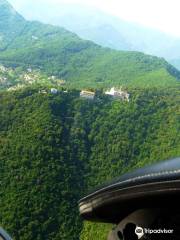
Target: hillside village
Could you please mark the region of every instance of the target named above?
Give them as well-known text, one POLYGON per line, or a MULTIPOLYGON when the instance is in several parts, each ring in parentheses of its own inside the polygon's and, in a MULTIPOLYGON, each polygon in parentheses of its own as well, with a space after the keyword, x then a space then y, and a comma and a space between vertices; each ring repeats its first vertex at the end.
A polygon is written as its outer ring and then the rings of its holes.
POLYGON ((62 79, 60 79, 55 76, 48 76, 37 69, 33 69, 30 67, 24 70, 25 69, 17 68, 8 68, 2 65, 0 65, 0 89, 7 89, 7 87, 9 91, 19 89, 24 87, 25 86, 35 84, 50 84, 58 86, 58 87, 63 86, 66 84, 66 81, 62 79))
POLYGON ((11 74, 12 72, 12 70, 7 68, 2 65, 0 65, 0 85, 2 86, 6 86, 7 88, 8 84, 8 77, 7 73, 11 74))
MULTIPOLYGON (((40 95, 41 94, 48 94, 46 93, 56 94, 60 91, 58 87, 62 87, 66 86, 66 81, 62 79, 58 79, 55 75, 50 76, 46 76, 46 75, 41 73, 40 70, 34 70, 30 67, 23 71, 18 69, 8 68, 2 65, 0 65, 0 89, 7 88, 8 91, 13 91, 24 88, 25 87, 29 85, 36 84, 44 84, 44 83, 52 85, 57 86, 57 88, 53 88, 49 87, 49 89, 43 89, 39 90, 40 95)), ((130 98, 130 94, 126 91, 121 89, 123 88, 121 87, 120 88, 112 87, 113 88, 107 90, 102 93, 112 98, 113 99, 118 99, 122 101, 126 101, 129 102, 130 98)), ((90 100, 94 100, 96 97, 96 91, 94 90, 82 89, 79 96, 80 98, 90 100)), ((64 94, 65 93, 69 92, 67 90, 63 90, 64 94)))

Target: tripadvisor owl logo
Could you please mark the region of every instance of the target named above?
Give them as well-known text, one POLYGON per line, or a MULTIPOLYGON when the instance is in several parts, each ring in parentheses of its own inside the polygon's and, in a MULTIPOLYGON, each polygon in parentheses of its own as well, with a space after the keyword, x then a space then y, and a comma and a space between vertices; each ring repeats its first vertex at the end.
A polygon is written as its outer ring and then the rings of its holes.
POLYGON ((143 228, 137 226, 135 230, 135 234, 139 237, 137 238, 140 239, 144 236, 144 232, 143 228))
POLYGON ((144 228, 144 229, 141 227, 137 226, 135 230, 135 234, 139 237, 137 238, 140 239, 145 235, 150 234, 173 234, 174 230, 172 229, 154 229, 144 228))

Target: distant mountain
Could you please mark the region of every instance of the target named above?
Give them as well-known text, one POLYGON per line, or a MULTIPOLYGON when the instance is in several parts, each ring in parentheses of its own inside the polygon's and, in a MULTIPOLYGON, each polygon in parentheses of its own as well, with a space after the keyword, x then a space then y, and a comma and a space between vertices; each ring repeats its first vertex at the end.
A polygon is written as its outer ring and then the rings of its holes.
POLYGON ((144 53, 166 58, 169 61, 173 63, 175 59, 180 59, 180 39, 161 32, 157 30, 146 27, 133 23, 127 22, 123 20, 113 16, 109 15, 98 10, 94 8, 76 4, 77 5, 69 4, 55 5, 54 6, 52 2, 52 7, 47 10, 45 5, 38 7, 38 3, 36 3, 36 7, 40 11, 34 11, 32 15, 31 11, 22 12, 26 15, 31 19, 34 18, 44 22, 62 26, 73 32, 77 33, 82 38, 94 41, 94 42, 106 47, 110 47, 119 50, 127 50, 140 51, 144 53), (45 13, 48 11, 48 15, 45 13))
POLYGON ((133 46, 127 41, 125 37, 112 26, 107 24, 103 24, 103 25, 95 27, 90 28, 86 28, 79 31, 74 29, 71 30, 75 32, 84 39, 87 39, 93 41, 98 44, 102 46, 107 47, 118 50, 124 50, 128 51, 133 50, 133 46))
POLYGON ((138 52, 115 51, 108 48, 104 48, 92 42, 80 39, 77 35, 68 31, 63 28, 53 26, 34 21, 25 21, 8 3, 3 0, 0 0, 1 6, 0 10, 1 14, 0 23, 1 21, 0 35, 4 33, 6 24, 8 21, 8 30, 6 30, 6 37, 12 39, 0 52, 0 62, 7 66, 13 67, 24 66, 26 69, 30 66, 34 68, 40 69, 48 75, 55 75, 57 78, 66 80, 68 86, 79 87, 108 87, 114 85, 126 85, 124 86, 133 85, 143 87, 171 85, 179 82, 180 74, 175 68, 168 64, 165 60, 138 52))
POLYGON ((177 58, 170 60, 170 63, 178 69, 180 70, 180 58, 175 59, 177 58))
POLYGON ((3 50, 7 48, 15 38, 21 34, 25 26, 26 22, 24 18, 16 12, 12 6, 5 0, 0 0, 0 50, 3 50))

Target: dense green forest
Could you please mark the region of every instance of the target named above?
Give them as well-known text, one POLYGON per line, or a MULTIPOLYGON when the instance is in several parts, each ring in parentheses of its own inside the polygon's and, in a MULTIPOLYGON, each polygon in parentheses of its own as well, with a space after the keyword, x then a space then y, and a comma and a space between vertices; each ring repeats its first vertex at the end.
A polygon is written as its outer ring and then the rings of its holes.
POLYGON ((111 226, 85 223, 80 219, 78 209, 78 200, 91 189, 100 184, 133 169, 155 162, 180 155, 180 72, 163 59, 137 52, 115 51, 81 39, 76 35, 62 28, 35 22, 26 21, 22 16, 18 14, 6 0, 0 0, 0 174, 0 224, 12 235, 14 240, 105 240, 111 226), (130 101, 115 100, 103 94, 106 88, 121 85, 130 93, 130 101), (91 101, 79 97, 81 88, 93 89, 96 93, 95 99, 91 101), (55 87, 59 90, 57 94, 51 94, 50 87, 55 87))
POLYGON ((5 0, 0 0, 0 62, 6 66, 11 67, 20 67, 38 69, 50 76, 54 75, 59 79, 63 79, 67 81, 67 85, 73 87, 96 87, 94 88, 108 87, 114 85, 138 85, 139 87, 160 86, 171 86, 179 82, 180 76, 180 72, 163 59, 137 52, 116 51, 108 48, 104 48, 92 42, 80 39, 77 35, 62 28, 33 21, 27 21, 13 9, 11 5, 5 0))
POLYGON ((135 88, 129 89, 131 96, 130 102, 114 100, 104 95, 101 91, 97 91, 94 101, 79 98, 79 91, 72 90, 67 93, 60 91, 57 95, 49 94, 41 94, 37 88, 27 88, 18 91, 8 92, 1 92, 0 97, 0 160, 1 183, 0 194, 1 198, 0 205, 0 224, 10 232, 15 240, 42 240, 46 239, 51 240, 88 240, 93 239, 104 240, 107 231, 106 226, 87 223, 83 224, 79 217, 77 200, 92 188, 129 170, 157 161, 180 155, 180 88, 159 89, 144 90, 135 88))

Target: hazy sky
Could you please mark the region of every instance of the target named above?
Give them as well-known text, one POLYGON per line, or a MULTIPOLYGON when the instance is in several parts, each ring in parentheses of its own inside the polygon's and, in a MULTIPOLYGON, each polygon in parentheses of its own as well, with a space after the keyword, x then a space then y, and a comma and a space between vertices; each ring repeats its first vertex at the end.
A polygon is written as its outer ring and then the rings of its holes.
POLYGON ((38 1, 38 7, 40 3, 48 9, 49 8, 57 10, 58 7, 60 9, 61 4, 64 3, 71 4, 69 3, 78 4, 82 4, 87 5, 94 6, 99 9, 111 14, 119 17, 122 19, 139 23, 150 27, 159 29, 162 31, 172 34, 176 36, 180 36, 180 0, 10 0, 8 1, 19 11, 24 14, 30 12, 32 13, 28 16, 33 15, 33 9, 38 1))

